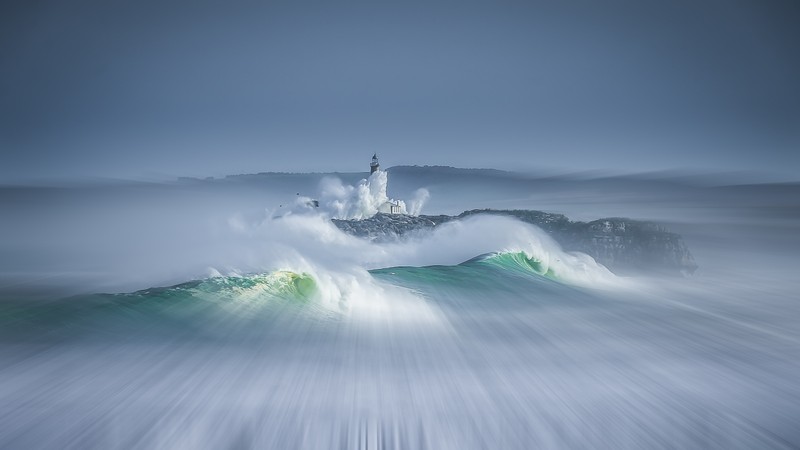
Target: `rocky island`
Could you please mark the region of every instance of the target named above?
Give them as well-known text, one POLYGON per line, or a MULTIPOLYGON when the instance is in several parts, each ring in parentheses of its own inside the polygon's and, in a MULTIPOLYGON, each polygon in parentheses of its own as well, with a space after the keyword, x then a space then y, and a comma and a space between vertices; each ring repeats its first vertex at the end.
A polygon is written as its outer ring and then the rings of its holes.
POLYGON ((563 215, 531 210, 503 210, 481 209, 466 211, 456 216, 442 215, 421 215, 417 216, 379 213, 367 219, 357 220, 332 219, 335 225, 347 233, 372 240, 382 241, 401 238, 435 228, 441 224, 479 214, 510 216, 527 223, 533 224, 546 232, 567 251, 575 251, 587 254, 617 274, 631 274, 641 272, 652 272, 688 275, 694 272, 697 266, 691 253, 680 235, 669 231, 657 223, 621 218, 605 218, 588 222, 572 221, 563 215))

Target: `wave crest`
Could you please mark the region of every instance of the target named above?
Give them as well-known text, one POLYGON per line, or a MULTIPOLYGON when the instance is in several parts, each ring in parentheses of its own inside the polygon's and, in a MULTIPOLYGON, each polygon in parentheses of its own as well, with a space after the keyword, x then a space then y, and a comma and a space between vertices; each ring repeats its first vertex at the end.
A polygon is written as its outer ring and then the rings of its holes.
POLYGON ((318 287, 314 278, 309 273, 298 273, 286 270, 280 270, 275 272, 246 276, 222 276, 209 278, 196 282, 179 285, 169 289, 185 290, 195 294, 214 294, 224 297, 247 298, 266 298, 277 297, 287 299, 308 300, 318 293, 318 287))

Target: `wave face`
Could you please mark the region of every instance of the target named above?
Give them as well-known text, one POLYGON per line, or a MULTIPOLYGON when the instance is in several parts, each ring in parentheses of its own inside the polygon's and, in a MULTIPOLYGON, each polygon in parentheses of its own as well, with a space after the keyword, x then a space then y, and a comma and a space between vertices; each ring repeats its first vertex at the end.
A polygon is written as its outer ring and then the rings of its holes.
POLYGON ((496 265, 504 269, 521 271, 523 273, 532 273, 553 278, 557 277, 556 273, 550 268, 548 264, 544 261, 529 257, 525 252, 516 252, 514 253, 501 253, 479 257, 476 262, 487 264, 496 265))
POLYGON ((443 265, 420 267, 412 267, 406 266, 372 270, 371 273, 380 279, 403 285, 411 282, 418 293, 446 286, 462 286, 477 282, 483 283, 488 287, 506 284, 520 283, 533 284, 541 287, 559 279, 555 272, 543 261, 530 257, 524 252, 510 252, 481 255, 457 265, 449 266, 443 265))
MULTIPOLYGON (((408 233, 400 239, 370 240, 347 234, 315 211, 241 211, 243 190, 223 184, 236 195, 224 195, 208 186, 182 193, 155 209, 163 193, 127 193, 151 211, 113 209, 117 196, 101 212, 73 207, 62 220, 18 219, 31 235, 1 247, 13 253, 31 279, 49 282, 73 281, 79 293, 27 297, 11 289, 0 294, 0 448, 145 449, 249 448, 518 449, 541 448, 796 448, 798 444, 800 337, 794 248, 783 255, 758 249, 765 241, 743 228, 684 227, 700 266, 695 277, 617 276, 587 254, 565 250, 546 231, 516 218, 474 214, 408 233), (175 211, 187 199, 209 194, 214 201, 175 211)), ((484 186, 463 182, 452 191, 491 192, 484 186)), ((506 198, 516 198, 523 187, 515 180, 506 198)), ((302 189, 291 184, 287 195, 294 199, 302 189)), ((18 209, 23 212, 35 202, 26 197, 18 209)), ((406 198, 423 186, 409 183, 406 198)), ((431 201, 437 202, 436 186, 430 185, 431 201)))
MULTIPOLYGON (((302 313, 306 308, 314 309, 319 290, 317 283, 310 275, 284 271, 277 271, 268 274, 216 277, 184 283, 172 287, 152 288, 126 294, 101 294, 73 297, 59 302, 31 305, 21 302, 14 304, 5 303, 0 310, 1 337, 8 341, 52 341, 106 339, 116 338, 129 339, 131 334, 150 339, 167 335, 179 336, 194 333, 205 338, 217 337, 247 331, 255 322, 270 320, 280 308, 302 313)), ((316 310, 312 314, 321 315, 316 310)))
MULTIPOLYGON (((60 302, 32 306, 23 302, 13 304, 5 303, 0 311, 1 337, 11 341, 85 339, 97 337, 127 336, 131 332, 145 332, 150 336, 195 334, 206 339, 222 339, 234 335, 258 335, 280 316, 305 317, 311 320, 336 321, 370 316, 374 309, 401 306, 394 313, 402 310, 403 294, 417 293, 405 296, 419 300, 419 295, 435 296, 438 289, 480 282, 481 287, 489 289, 494 285, 529 285, 525 290, 553 289, 553 282, 564 282, 548 263, 521 252, 485 254, 456 265, 441 265, 421 267, 393 267, 371 270, 368 277, 349 285, 340 281, 336 282, 326 290, 325 281, 319 281, 311 274, 280 270, 263 274, 212 277, 162 288, 150 288, 130 293, 77 296, 60 302), (390 302, 372 298, 377 294, 390 302)), ((321 280, 334 274, 319 274, 321 280)))

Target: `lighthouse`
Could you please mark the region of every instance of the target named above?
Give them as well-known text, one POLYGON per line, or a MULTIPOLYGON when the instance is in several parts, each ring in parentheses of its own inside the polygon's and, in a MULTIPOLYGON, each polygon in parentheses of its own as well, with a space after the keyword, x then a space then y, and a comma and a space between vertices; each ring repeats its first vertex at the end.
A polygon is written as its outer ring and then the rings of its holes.
POLYGON ((379 170, 379 163, 376 152, 372 158, 370 165, 370 176, 369 180, 362 180, 362 183, 366 182, 369 189, 373 196, 377 194, 379 198, 387 199, 377 208, 379 213, 390 214, 405 214, 405 206, 401 202, 388 199, 386 194, 387 182, 387 174, 379 170), (376 172, 380 172, 379 174, 372 177, 376 172), (374 186, 370 184, 374 182, 374 186))
POLYGON ((372 160, 370 164, 370 174, 372 174, 379 170, 379 164, 376 152, 372 158, 372 160))

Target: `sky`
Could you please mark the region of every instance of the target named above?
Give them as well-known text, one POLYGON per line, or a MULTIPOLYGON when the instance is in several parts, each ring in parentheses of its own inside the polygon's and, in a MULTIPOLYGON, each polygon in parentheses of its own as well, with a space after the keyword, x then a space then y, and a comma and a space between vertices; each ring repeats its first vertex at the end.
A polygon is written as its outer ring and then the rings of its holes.
POLYGON ((570 171, 603 170, 630 172, 676 169, 754 170, 787 174, 800 173, 800 5, 797 1, 684 0, 471 2, 276 1, 28 1, 4 2, 0 8, 0 182, 89 177, 213 176, 270 171, 363 171, 375 151, 385 166, 407 164, 494 168, 533 171, 542 168, 570 171))

